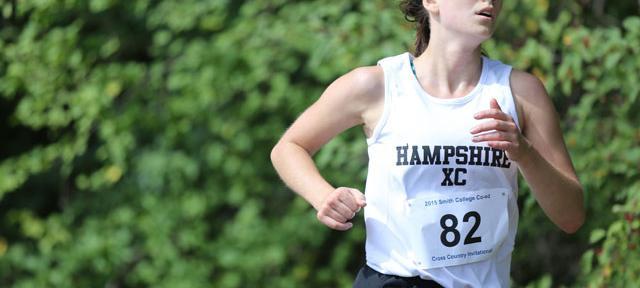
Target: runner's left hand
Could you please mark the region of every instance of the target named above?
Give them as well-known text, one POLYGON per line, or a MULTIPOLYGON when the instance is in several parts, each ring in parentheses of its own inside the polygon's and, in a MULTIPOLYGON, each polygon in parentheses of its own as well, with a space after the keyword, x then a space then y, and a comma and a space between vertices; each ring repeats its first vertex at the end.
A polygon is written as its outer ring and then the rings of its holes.
POLYGON ((491 99, 490 104, 490 109, 479 111, 473 117, 478 120, 485 119, 490 119, 477 125, 470 130, 470 133, 474 135, 472 139, 473 142, 486 142, 489 147, 500 149, 506 151, 508 158, 516 162, 529 153, 531 149, 531 145, 525 137, 520 132, 511 116, 503 111, 495 99, 491 99))

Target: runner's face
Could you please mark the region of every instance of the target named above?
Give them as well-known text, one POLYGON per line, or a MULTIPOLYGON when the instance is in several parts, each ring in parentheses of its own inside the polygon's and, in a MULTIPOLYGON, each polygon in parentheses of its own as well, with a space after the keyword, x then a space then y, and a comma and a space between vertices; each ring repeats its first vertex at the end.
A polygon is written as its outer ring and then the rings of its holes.
POLYGON ((454 32, 476 36, 484 40, 491 36, 495 28, 496 20, 502 6, 502 0, 497 0, 493 1, 489 0, 436 0, 438 8, 437 16, 442 26, 447 30, 454 32))

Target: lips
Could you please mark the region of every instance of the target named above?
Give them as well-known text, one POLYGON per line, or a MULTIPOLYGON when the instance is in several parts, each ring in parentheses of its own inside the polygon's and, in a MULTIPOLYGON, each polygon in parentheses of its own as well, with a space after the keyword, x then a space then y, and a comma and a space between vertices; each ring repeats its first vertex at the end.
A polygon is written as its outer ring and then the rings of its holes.
POLYGON ((493 7, 488 7, 486 8, 485 8, 476 13, 477 15, 485 17, 490 18, 492 19, 494 14, 493 7))

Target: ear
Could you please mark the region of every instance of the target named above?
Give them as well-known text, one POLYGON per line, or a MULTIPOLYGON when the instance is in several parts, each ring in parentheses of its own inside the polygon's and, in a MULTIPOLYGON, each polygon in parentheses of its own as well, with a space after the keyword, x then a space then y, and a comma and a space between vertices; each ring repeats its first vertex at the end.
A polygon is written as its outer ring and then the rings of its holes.
POLYGON ((422 0, 423 7, 432 15, 438 15, 439 13, 439 9, 438 2, 435 0, 422 0))

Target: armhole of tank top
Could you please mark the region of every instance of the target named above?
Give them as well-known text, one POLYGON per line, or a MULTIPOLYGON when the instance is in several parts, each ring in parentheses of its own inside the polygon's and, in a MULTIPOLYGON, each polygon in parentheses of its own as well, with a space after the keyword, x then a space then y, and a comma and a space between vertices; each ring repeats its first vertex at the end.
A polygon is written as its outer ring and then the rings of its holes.
POLYGON ((376 64, 381 67, 383 71, 384 79, 384 89, 383 110, 377 123, 376 124, 371 136, 366 139, 368 145, 375 144, 377 142, 382 130, 386 124, 390 113, 391 107, 391 87, 390 89, 391 81, 390 76, 383 65, 379 62, 376 64))
POLYGON ((510 113, 514 120, 519 130, 522 132, 521 121, 521 112, 519 108, 518 110, 518 102, 514 93, 513 92, 511 84, 511 75, 513 71, 513 67, 509 66, 506 77, 506 84, 508 97, 506 98, 510 99, 512 109, 509 109, 512 111, 507 111, 510 113))

